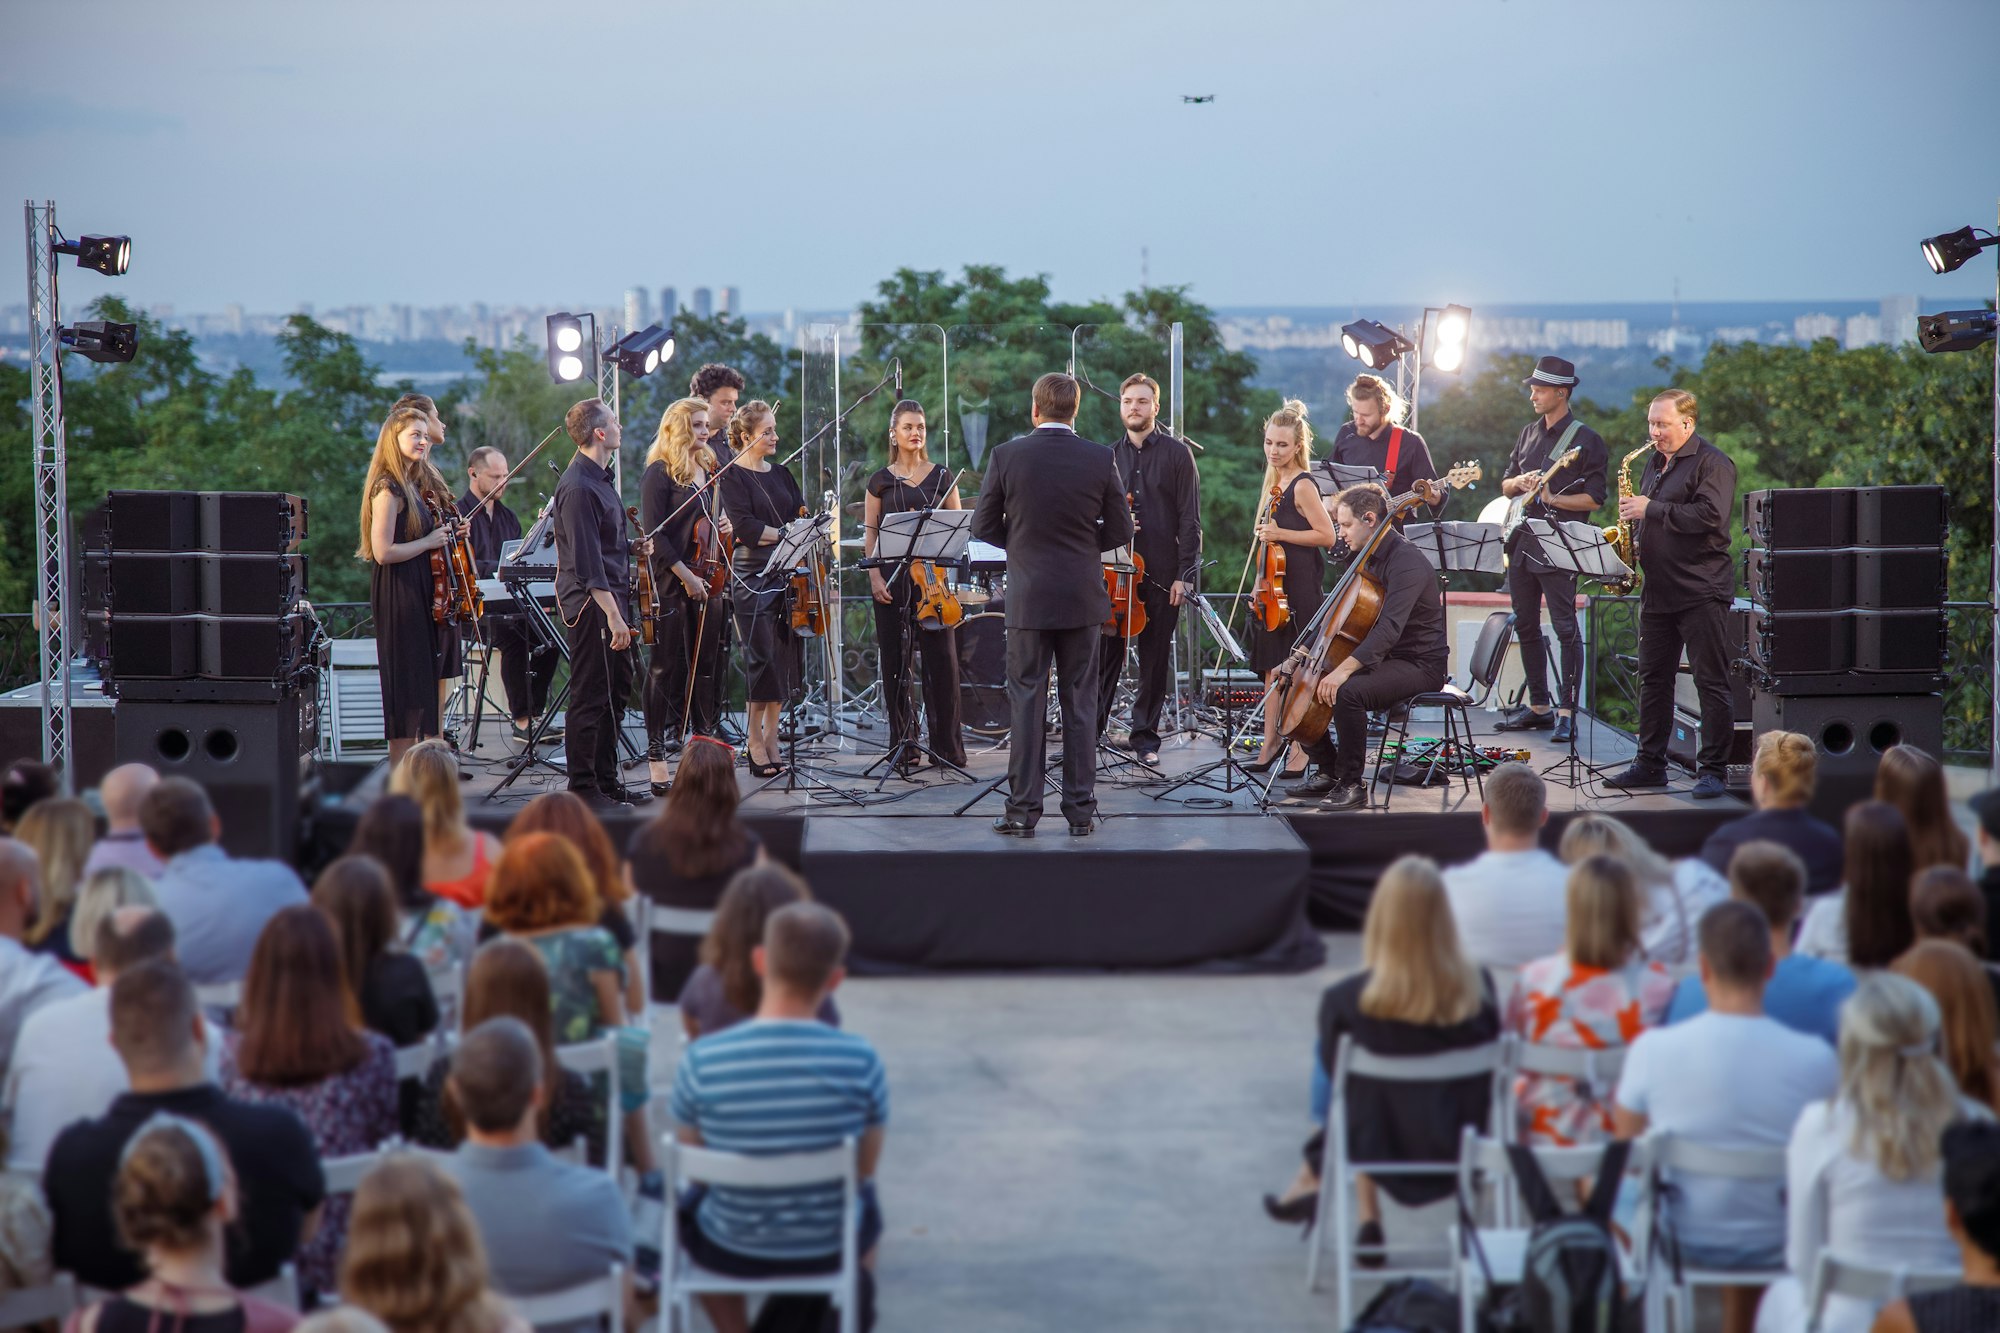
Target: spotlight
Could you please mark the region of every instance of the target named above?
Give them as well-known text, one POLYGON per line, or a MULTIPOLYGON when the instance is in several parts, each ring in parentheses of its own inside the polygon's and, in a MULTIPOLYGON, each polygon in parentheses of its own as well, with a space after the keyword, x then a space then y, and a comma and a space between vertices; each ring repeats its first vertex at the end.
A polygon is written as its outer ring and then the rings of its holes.
POLYGON ((59 341, 65 348, 75 351, 93 361, 103 363, 131 362, 135 357, 137 343, 137 325, 130 323, 92 321, 64 327, 59 332, 59 341))
POLYGON ((1414 350, 1414 346, 1400 334, 1373 320, 1359 320, 1342 327, 1342 345, 1344 350, 1372 370, 1383 369, 1400 357, 1414 350))
POLYGON ((1925 239, 1921 244, 1922 254, 1935 275, 1952 272, 1978 255, 1983 248, 1994 244, 2000 239, 1990 235, 1981 237, 1972 226, 1967 226, 1951 232, 1925 239))
POLYGON ((1433 365, 1440 370, 1448 373, 1457 372, 1464 364, 1469 337, 1470 309, 1462 306, 1448 305, 1444 309, 1437 325, 1433 365))
POLYGON ((672 334, 657 323, 645 329, 628 334, 607 352, 608 358, 627 374, 636 377, 652 373, 673 356, 674 342, 672 334))
POLYGON ((547 365, 553 380, 558 383, 569 383, 588 378, 594 381, 596 374, 596 349, 594 343, 594 316, 560 312, 547 316, 547 365), (586 336, 584 320, 591 322, 591 336, 586 336))
POLYGON ((56 253, 75 255, 79 267, 92 269, 107 276, 117 276, 125 274, 129 266, 131 243, 129 237, 86 235, 76 241, 60 240, 55 245, 56 253))
POLYGON ((1918 318, 1918 339, 1924 351, 1938 353, 1970 350, 1996 338, 1996 314, 1991 309, 1943 312, 1918 318))

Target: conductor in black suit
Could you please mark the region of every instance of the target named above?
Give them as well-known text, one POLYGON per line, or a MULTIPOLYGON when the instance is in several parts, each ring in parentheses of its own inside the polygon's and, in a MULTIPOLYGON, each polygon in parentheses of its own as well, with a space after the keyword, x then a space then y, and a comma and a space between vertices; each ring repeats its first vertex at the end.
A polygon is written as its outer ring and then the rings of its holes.
POLYGON ((1064 735, 1062 807, 1073 836, 1089 835, 1095 814, 1096 652, 1110 608, 1100 554, 1130 542, 1133 524, 1110 451, 1077 435, 1073 426, 1080 399, 1078 382, 1068 374, 1050 373, 1040 377, 1033 388, 1033 432, 994 448, 984 476, 972 524, 973 536, 1005 549, 1007 557, 1007 684, 1011 713, 1008 802, 994 829, 1007 835, 1030 836, 1042 813, 1045 760, 1045 699, 1053 660, 1064 735))

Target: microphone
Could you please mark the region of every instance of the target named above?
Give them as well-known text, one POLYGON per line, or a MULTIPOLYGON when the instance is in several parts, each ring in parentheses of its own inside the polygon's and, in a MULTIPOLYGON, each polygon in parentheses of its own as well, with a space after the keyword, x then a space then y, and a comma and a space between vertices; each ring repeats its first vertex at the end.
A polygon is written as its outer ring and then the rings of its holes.
POLYGON ((893 360, 893 369, 896 398, 899 402, 903 397, 903 374, 899 356, 893 360))

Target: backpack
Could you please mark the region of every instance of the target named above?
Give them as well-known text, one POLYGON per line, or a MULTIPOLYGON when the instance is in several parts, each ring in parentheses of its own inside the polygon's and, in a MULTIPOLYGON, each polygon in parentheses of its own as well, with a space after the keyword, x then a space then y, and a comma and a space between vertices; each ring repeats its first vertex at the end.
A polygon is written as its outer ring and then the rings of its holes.
POLYGON ((1641 1311, 1625 1294, 1618 1242, 1611 1231, 1610 1220, 1630 1152, 1630 1143, 1616 1140, 1605 1148, 1592 1194, 1579 1213, 1564 1213, 1529 1147, 1508 1145, 1508 1156, 1521 1197, 1532 1219, 1519 1285, 1504 1294, 1496 1287, 1463 1197, 1459 1201, 1463 1229, 1487 1278, 1479 1324, 1490 1333, 1634 1333, 1641 1327, 1641 1311))
POLYGON ((1458 1333, 1460 1326, 1460 1310, 1457 1297, 1450 1291, 1426 1279, 1403 1279, 1386 1285, 1361 1312, 1347 1333, 1458 1333))

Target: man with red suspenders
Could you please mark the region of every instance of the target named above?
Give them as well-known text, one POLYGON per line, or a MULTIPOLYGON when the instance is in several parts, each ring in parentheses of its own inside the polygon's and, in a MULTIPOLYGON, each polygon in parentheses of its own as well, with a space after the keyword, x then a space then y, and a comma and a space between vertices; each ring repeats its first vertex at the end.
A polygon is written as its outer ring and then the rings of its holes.
MULTIPOLYGON (((1331 445, 1328 461, 1346 466, 1365 466, 1387 475, 1390 495, 1407 493, 1418 480, 1438 477, 1428 446, 1419 433, 1400 425, 1409 408, 1387 381, 1374 374, 1358 375, 1345 394, 1352 418, 1341 426, 1331 445)), ((1427 522, 1442 515, 1444 500, 1428 514, 1421 509, 1412 511, 1427 522)), ((1407 516, 1396 521, 1399 530, 1407 520, 1407 516)))

